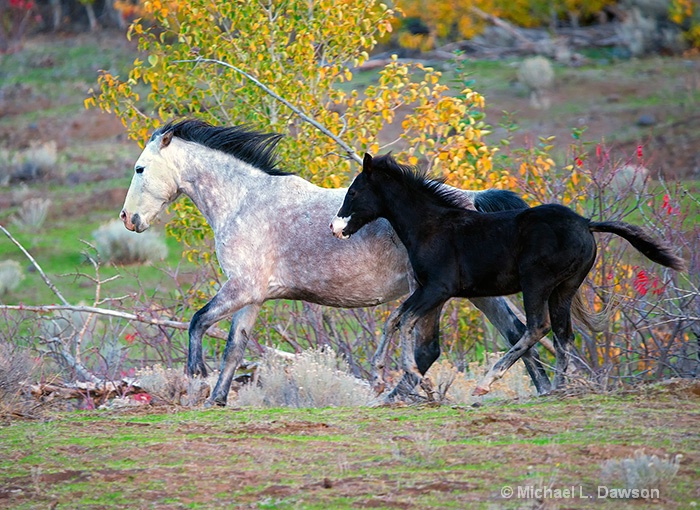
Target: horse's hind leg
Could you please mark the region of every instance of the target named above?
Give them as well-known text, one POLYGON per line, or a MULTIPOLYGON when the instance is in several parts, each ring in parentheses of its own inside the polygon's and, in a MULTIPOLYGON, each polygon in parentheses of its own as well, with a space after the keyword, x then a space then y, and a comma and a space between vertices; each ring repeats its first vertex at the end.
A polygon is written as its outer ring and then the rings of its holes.
MULTIPOLYGON (((508 305, 507 299, 500 297, 496 298, 474 298, 470 299, 473 303, 499 331, 511 346, 515 345, 527 331, 526 326, 521 322, 508 305)), ((536 347, 528 350, 523 354, 522 359, 537 391, 540 395, 548 393, 551 389, 550 380, 540 359, 536 347)))
POLYGON ((235 372, 242 362, 251 331, 258 316, 261 306, 257 304, 251 304, 241 309, 233 315, 232 322, 221 363, 221 372, 208 403, 220 406, 225 406, 235 372))
MULTIPOLYGON (((415 345, 415 356, 416 366, 419 372, 424 375, 433 364, 440 356, 440 312, 443 307, 438 307, 430 313, 417 321, 413 330, 413 334, 415 345)), ((404 371, 404 374, 396 387, 402 390, 408 388, 408 392, 419 383, 414 376, 404 371)), ((382 355, 382 362, 380 368, 384 367, 384 361, 386 358, 386 348, 382 355)), ((400 309, 398 307, 391 316, 396 315, 396 319, 398 319, 400 309)), ((381 381, 383 390, 384 381, 382 377, 381 381)))
POLYGON ((500 360, 496 362, 478 384, 473 393, 475 396, 483 395, 489 392, 492 383, 503 376, 507 370, 544 336, 550 331, 545 305, 547 293, 542 289, 532 292, 523 293, 523 297, 527 320, 527 332, 500 360))
POLYGON ((420 373, 424 375, 440 355, 440 338, 439 323, 442 306, 439 306, 421 319, 416 322, 414 330, 415 352, 415 363, 420 373))

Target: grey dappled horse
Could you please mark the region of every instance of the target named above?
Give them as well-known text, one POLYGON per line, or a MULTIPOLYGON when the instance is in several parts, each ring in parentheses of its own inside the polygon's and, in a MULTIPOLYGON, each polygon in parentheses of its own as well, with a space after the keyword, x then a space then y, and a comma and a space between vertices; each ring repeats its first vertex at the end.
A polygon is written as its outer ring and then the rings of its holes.
MULTIPOLYGON (((298 299, 335 307, 357 307, 372 306, 396 299, 408 293, 413 280, 406 251, 386 220, 374 221, 346 242, 328 234, 328 223, 340 207, 347 190, 320 188, 299 177, 278 170, 274 152, 281 135, 257 133, 241 127, 215 127, 198 120, 186 120, 166 125, 154 132, 135 165, 135 171, 120 216, 128 230, 144 232, 163 209, 181 195, 189 196, 214 231, 217 258, 227 280, 213 299, 194 314, 190 324, 187 375, 204 377, 207 373, 202 351, 202 337, 208 328, 223 319, 232 316, 232 323, 222 358, 221 373, 208 403, 225 405, 235 370, 242 361, 246 345, 263 302, 270 299, 298 299)), ((501 297, 472 300, 513 346, 524 334, 525 328, 501 297)), ((416 325, 416 364, 423 374, 439 356, 439 310, 416 325)), ((488 191, 463 191, 464 206, 481 210, 522 208, 525 203, 510 192, 488 191)), ((550 383, 534 349, 522 357, 539 393, 547 393, 550 383)))

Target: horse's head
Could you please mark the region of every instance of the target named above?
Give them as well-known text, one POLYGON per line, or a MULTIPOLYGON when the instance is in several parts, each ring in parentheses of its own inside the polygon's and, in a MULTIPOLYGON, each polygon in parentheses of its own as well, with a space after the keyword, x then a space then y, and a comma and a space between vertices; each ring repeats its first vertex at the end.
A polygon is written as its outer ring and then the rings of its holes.
POLYGON ((330 226, 334 236, 341 239, 346 239, 368 223, 380 217, 381 212, 380 201, 371 182, 372 170, 372 156, 365 154, 363 161, 363 170, 354 180, 347 192, 341 207, 330 226))
POLYGON ((176 170, 165 156, 167 149, 170 145, 173 137, 173 130, 167 128, 162 131, 155 131, 135 164, 135 173, 133 177, 122 209, 120 213, 120 218, 128 230, 142 232, 146 230, 157 215, 170 203, 179 196, 179 187, 176 170))

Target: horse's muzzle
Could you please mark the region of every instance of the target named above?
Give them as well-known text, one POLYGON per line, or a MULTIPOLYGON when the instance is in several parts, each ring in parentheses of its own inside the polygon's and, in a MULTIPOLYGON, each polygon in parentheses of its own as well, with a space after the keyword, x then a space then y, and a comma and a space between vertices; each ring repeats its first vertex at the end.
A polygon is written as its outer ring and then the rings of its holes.
POLYGON ((335 237, 341 239, 347 239, 349 236, 343 233, 348 224, 348 218, 342 218, 337 216, 333 218, 333 219, 330 225, 330 229, 335 237))
POLYGON ((120 213, 119 217, 124 222, 125 228, 131 231, 136 232, 141 232, 145 229, 140 228, 140 218, 138 214, 130 215, 123 209, 120 213))

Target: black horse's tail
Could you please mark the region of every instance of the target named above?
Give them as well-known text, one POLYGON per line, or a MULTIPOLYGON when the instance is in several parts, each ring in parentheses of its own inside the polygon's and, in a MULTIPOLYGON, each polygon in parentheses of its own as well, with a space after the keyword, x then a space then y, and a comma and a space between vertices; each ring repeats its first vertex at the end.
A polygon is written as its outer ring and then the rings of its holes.
POLYGON ((632 244, 635 248, 652 261, 679 271, 686 271, 686 265, 684 260, 673 253, 670 247, 664 245, 652 238, 650 234, 642 228, 623 222, 610 221, 610 222, 591 222, 589 224, 589 228, 591 232, 606 232, 615 234, 622 237, 632 244))

